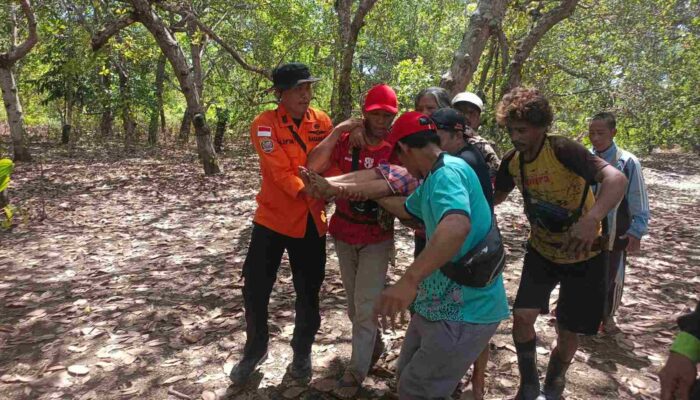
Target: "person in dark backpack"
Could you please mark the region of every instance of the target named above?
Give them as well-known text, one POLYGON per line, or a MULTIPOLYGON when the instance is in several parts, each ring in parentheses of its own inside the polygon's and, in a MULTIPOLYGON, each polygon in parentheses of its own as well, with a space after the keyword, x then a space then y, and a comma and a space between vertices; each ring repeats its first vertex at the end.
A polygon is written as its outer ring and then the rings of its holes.
POLYGON ((496 178, 494 201, 496 205, 504 201, 517 185, 523 196, 525 213, 530 223, 531 231, 523 264, 521 279, 513 308, 513 333, 520 374, 520 384, 516 399, 523 400, 543 399, 560 400, 565 387, 565 375, 578 347, 578 334, 596 335, 602 319, 606 293, 607 254, 601 250, 603 243, 601 222, 622 198, 627 181, 624 175, 578 143, 567 138, 547 134, 553 120, 553 113, 547 99, 537 90, 518 87, 506 94, 497 106, 496 119, 499 125, 507 129, 514 148, 504 156, 496 178), (549 295, 559 283, 560 287, 556 316, 558 329, 557 346, 552 350, 542 393, 536 361, 536 334, 534 325, 539 313, 549 313, 549 295), (595 183, 601 184, 598 197, 594 196, 589 186, 595 183))
POLYGON ((623 199, 620 204, 609 213, 606 220, 606 227, 610 240, 609 244, 610 252, 608 283, 608 294, 603 323, 601 328, 604 333, 613 333, 619 330, 615 323, 614 316, 620 304, 623 291, 627 253, 639 252, 642 237, 647 233, 650 213, 647 192, 639 160, 632 154, 618 147, 614 140, 616 133, 616 119, 612 113, 602 112, 593 116, 589 124, 589 138, 593 147, 592 152, 625 174, 628 180, 623 199))
MULTIPOLYGON (((333 236, 344 288, 346 292, 348 307, 348 315, 352 323, 352 354, 350 363, 334 391, 337 396, 347 398, 355 396, 371 367, 381 355, 384 348, 377 322, 372 310, 374 302, 383 288, 389 263, 393 255, 393 227, 386 229, 379 224, 377 203, 370 201, 354 201, 338 198, 336 202, 336 210, 330 221, 329 233, 333 236)), ((388 164, 393 148, 384 140, 398 110, 397 96, 392 88, 384 84, 373 86, 367 93, 363 107, 363 118, 343 122, 309 154, 307 168, 313 172, 335 174, 363 170, 372 170, 381 164, 388 164), (356 128, 364 129, 367 144, 361 148, 352 147, 349 141, 349 131, 356 128)))
POLYGON ((489 173, 493 183, 500 164, 500 158, 489 141, 479 135, 478 131, 481 124, 481 114, 484 108, 484 104, 480 97, 473 93, 469 92, 461 92, 454 96, 451 102, 452 107, 464 114, 467 121, 472 130, 467 132, 468 138, 468 142, 476 147, 481 153, 485 161, 489 167, 489 173))

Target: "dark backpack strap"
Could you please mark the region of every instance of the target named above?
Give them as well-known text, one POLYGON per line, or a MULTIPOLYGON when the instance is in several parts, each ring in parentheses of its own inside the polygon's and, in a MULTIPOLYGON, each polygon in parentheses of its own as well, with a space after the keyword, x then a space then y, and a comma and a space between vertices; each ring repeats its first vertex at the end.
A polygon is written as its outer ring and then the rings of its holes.
MULTIPOLYGON (((521 180, 522 189, 522 193, 526 214, 530 205, 530 197, 529 192, 526 187, 526 181, 524 159, 522 153, 518 152, 519 160, 519 165, 521 180)), ((584 182, 584 189, 582 197, 578 207, 575 212, 578 216, 582 215, 583 210, 590 188, 589 182, 584 182)))
POLYGON ((295 140, 305 153, 307 153, 307 149, 306 145, 302 139, 298 134, 293 124, 289 126, 289 128, 295 140))
POLYGON ((524 203, 524 207, 526 214, 529 214, 530 202, 530 197, 529 192, 526 186, 525 165, 523 155, 521 152, 517 152, 518 157, 521 181, 521 185, 522 189, 521 191, 523 198, 524 203))
POLYGON ((362 150, 358 147, 353 147, 352 150, 352 161, 351 170, 353 171, 357 171, 359 167, 359 162, 360 150, 362 150))

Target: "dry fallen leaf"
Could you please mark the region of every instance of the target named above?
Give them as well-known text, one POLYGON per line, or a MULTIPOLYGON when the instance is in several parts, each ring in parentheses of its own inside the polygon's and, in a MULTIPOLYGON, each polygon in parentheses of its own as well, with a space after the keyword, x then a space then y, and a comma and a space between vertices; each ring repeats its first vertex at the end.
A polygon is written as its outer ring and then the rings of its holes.
POLYGON ((116 366, 114 364, 106 362, 98 362, 94 364, 96 365, 96 366, 102 369, 106 372, 110 372, 114 370, 115 370, 116 366))
POLYGON ((199 330, 195 330, 195 331, 186 332, 182 334, 183 339, 189 343, 193 344, 197 342, 202 339, 205 335, 205 332, 199 330))
POLYGON ((164 380, 159 384, 164 385, 166 385, 174 383, 184 379, 188 377, 185 375, 175 375, 177 376, 173 376, 164 380))
POLYGON ((204 391, 201 396, 202 400, 217 400, 217 396, 214 392, 210 391, 204 391))
POLYGON ((85 352, 84 351, 88 348, 85 346, 76 346, 70 345, 72 346, 68 346, 67 349, 72 352, 79 353, 85 352))
POLYGON ((29 376, 25 376, 13 374, 14 375, 4 375, 0 377, 0 381, 4 383, 26 383, 34 381, 37 378, 29 376))
POLYGON ((68 367, 68 372, 74 375, 83 376, 81 375, 86 375, 90 372, 90 368, 88 366, 77 364, 68 367))
POLYGON ((235 364, 233 361, 228 361, 223 364, 223 371, 227 377, 228 376, 229 376, 231 371, 233 368, 235 364))

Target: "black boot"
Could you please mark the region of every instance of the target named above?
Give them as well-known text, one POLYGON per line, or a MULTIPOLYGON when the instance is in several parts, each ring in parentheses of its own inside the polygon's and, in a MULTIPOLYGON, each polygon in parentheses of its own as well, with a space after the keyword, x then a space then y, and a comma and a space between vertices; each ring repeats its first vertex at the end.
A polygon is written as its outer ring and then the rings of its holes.
POLYGON ((311 360, 310 353, 306 353, 302 354, 299 353, 295 353, 292 362, 289 366, 289 373, 292 378, 297 379, 303 379, 311 376, 312 370, 312 365, 311 360))
POLYGON ((545 379, 544 389, 544 393, 546 400, 560 400, 564 391, 566 382, 565 375, 571 363, 570 362, 566 363, 561 360, 556 349, 551 354, 545 379))
POLYGON ((522 343, 515 343, 518 361, 518 366, 520 374, 520 385, 515 400, 537 400, 540 395, 540 385, 536 359, 536 338, 530 341, 522 343))
POLYGON ((250 376, 257 368, 262 362, 266 360, 268 355, 267 351, 262 355, 257 357, 251 356, 244 356, 233 368, 230 373, 230 379, 234 385, 241 385, 245 384, 248 380, 250 376))

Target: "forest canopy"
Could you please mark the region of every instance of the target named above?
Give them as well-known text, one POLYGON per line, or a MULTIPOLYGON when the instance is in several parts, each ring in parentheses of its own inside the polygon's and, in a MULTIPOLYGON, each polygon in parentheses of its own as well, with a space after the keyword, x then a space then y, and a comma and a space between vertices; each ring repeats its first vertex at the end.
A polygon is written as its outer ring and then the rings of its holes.
MULTIPOLYGON (((514 84, 537 87, 551 99, 556 113, 554 132, 578 138, 587 128, 587 118, 599 111, 613 111, 618 117, 618 142, 642 153, 658 147, 680 146, 697 151, 700 147, 700 2, 693 0, 476 1, 452 0, 360 0, 231 1, 207 0, 175 1, 47 0, 11 1, 0 4, 0 52, 11 53, 32 33, 24 4, 30 4, 36 23, 37 43, 14 63, 0 57, 0 69, 12 70, 26 127, 47 127, 57 140, 87 142, 105 137, 119 138, 128 147, 197 138, 200 158, 210 144, 199 142, 196 115, 213 137, 215 125, 228 122, 226 138, 245 133, 253 116, 274 105, 269 72, 281 62, 298 61, 308 64, 314 75, 323 78, 315 87, 315 106, 328 111, 335 122, 358 111, 363 93, 375 83, 386 82, 397 90, 402 111, 413 108, 413 96, 422 88, 441 85, 453 93, 466 89, 477 93, 486 101, 483 135, 508 149, 507 136, 494 125, 493 108, 504 92, 514 84), (157 32, 168 32, 182 55, 165 54, 157 32), (196 103, 183 96, 189 89, 181 73, 186 73, 198 98, 196 103), (456 52, 474 65, 457 65, 456 52)), ((3 140, 0 155, 11 156, 12 142, 3 140)), ((0 121, 8 120, 5 108, 0 111, 0 121)))

